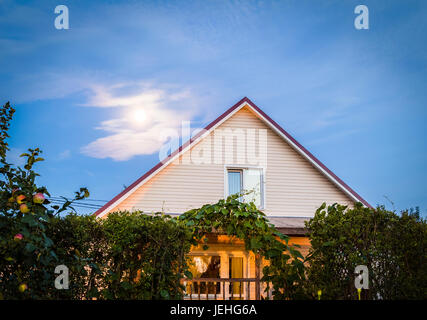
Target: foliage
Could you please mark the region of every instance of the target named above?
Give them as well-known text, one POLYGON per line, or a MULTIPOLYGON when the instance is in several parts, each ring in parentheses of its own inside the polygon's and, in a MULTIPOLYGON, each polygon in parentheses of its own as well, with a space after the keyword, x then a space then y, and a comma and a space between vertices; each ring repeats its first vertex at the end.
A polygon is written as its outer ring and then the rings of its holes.
POLYGON ((404 212, 400 216, 381 207, 375 209, 364 207, 359 203, 353 209, 337 204, 328 207, 324 204, 317 210, 315 216, 306 225, 310 231, 311 248, 308 260, 309 265, 307 270, 308 274, 306 286, 307 292, 312 293, 322 290, 322 299, 357 299, 357 293, 354 284, 355 275, 354 270, 357 265, 367 265, 369 272, 369 290, 362 290, 362 299, 427 299, 427 293, 427 236, 427 224, 416 213, 404 212))
MULTIPOLYGON (((45 200, 45 195, 50 196, 46 188, 36 186, 35 180, 38 175, 33 169, 33 165, 44 159, 39 156, 41 152, 38 148, 32 149, 22 155, 26 160, 25 168, 15 167, 6 161, 8 131, 14 110, 7 102, 0 111, 0 173, 2 177, 0 184, 0 298, 17 299, 33 298, 38 299, 48 299, 54 283, 54 274, 50 271, 59 261, 54 249, 54 243, 47 235, 46 230, 50 219, 61 212, 67 210, 72 201, 65 203, 62 207, 56 206, 48 208, 49 201, 45 200)), ((83 188, 76 195, 76 199, 81 199, 89 195, 87 190, 83 188)))
POLYGON ((89 299, 93 298, 102 299, 177 299, 182 297, 182 287, 179 282, 188 268, 184 257, 191 247, 191 235, 183 223, 166 215, 157 214, 149 215, 138 212, 117 212, 109 214, 105 219, 97 219, 93 216, 81 216, 74 214, 70 214, 62 218, 51 219, 47 232, 55 243, 58 260, 70 268, 70 290, 57 290, 55 297, 61 299, 89 299))
POLYGON ((183 287, 180 282, 187 270, 185 256, 190 250, 192 235, 182 222, 167 215, 160 214, 148 215, 141 212, 116 212, 110 214, 102 223, 106 238, 107 246, 107 261, 106 276, 102 285, 101 297, 108 299, 178 299, 182 297, 183 287))
POLYGON ((52 290, 52 297, 56 299, 83 299, 100 298, 99 288, 103 278, 102 267, 105 263, 107 258, 106 252, 107 246, 105 238, 105 233, 101 223, 92 215, 79 215, 74 213, 70 213, 63 217, 56 216, 51 218, 47 227, 46 232, 48 236, 54 244, 56 256, 58 257, 58 263, 62 264, 68 267, 69 271, 69 289, 65 290, 52 290))
MULTIPOLYGON (((233 195, 221 200, 215 204, 207 204, 198 209, 194 209, 187 212, 180 216, 181 220, 185 221, 186 225, 191 228, 196 241, 202 241, 206 234, 214 232, 223 233, 228 235, 237 237, 244 240, 246 249, 252 251, 254 254, 264 258, 270 263, 263 268, 263 281, 271 282, 273 286, 273 295, 274 299, 279 299, 296 298, 301 294, 300 285, 304 278, 304 271, 303 258, 300 252, 288 244, 289 238, 277 231, 273 225, 269 223, 265 215, 262 211, 258 210, 254 203, 243 203, 238 201, 239 195, 233 195)), ((207 244, 203 247, 207 250, 207 244)))

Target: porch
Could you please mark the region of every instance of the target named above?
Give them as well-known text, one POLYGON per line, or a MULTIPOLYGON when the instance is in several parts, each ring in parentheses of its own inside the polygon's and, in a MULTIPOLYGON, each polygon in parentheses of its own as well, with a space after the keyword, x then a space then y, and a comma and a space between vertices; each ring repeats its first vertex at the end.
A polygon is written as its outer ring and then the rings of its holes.
MULTIPOLYGON (((236 237, 226 235, 217 233, 209 233, 198 245, 193 247, 187 256, 189 269, 193 277, 192 279, 186 278, 182 280, 185 290, 184 299, 191 300, 253 300, 268 299, 272 298, 272 286, 260 280, 263 278, 262 270, 266 263, 262 258, 250 251, 245 250, 245 246, 244 241, 236 237), (205 245, 209 246, 206 250, 205 245)), ((277 217, 276 220, 288 222, 286 227, 278 228, 281 232, 290 234, 289 244, 298 244, 303 254, 307 253, 309 246, 308 238, 302 236, 303 230, 299 225, 296 229, 295 222, 289 223, 289 218, 282 219, 277 217), (288 228, 291 224, 292 228, 288 228)), ((276 225, 279 221, 274 221, 276 225)))
POLYGON ((229 278, 225 279, 217 278, 196 278, 192 279, 183 279, 183 283, 185 287, 185 294, 184 299, 187 300, 260 300, 261 297, 267 300, 271 298, 271 289, 264 293, 265 286, 267 285, 256 278, 229 278))

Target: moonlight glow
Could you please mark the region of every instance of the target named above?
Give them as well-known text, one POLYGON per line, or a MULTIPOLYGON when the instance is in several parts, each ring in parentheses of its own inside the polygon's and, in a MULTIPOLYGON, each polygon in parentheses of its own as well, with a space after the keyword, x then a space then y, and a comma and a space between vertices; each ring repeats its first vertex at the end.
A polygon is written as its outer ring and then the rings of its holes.
POLYGON ((132 121, 138 124, 144 123, 146 119, 146 114, 144 110, 142 109, 134 109, 130 116, 132 121))

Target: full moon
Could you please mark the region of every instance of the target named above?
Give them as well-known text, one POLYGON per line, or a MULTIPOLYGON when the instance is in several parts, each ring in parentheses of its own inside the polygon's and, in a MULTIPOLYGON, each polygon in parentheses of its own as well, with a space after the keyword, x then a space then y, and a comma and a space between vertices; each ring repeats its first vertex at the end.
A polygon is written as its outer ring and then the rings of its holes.
POLYGON ((131 118, 134 122, 139 124, 144 122, 146 119, 146 114, 144 110, 142 109, 135 109, 131 115, 132 118, 131 118))

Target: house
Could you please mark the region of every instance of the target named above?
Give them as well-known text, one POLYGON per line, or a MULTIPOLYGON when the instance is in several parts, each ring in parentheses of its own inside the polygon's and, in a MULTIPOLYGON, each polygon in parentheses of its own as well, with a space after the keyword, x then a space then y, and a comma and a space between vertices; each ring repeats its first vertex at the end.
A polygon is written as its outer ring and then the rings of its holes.
MULTIPOLYGON (((120 210, 142 210, 146 212, 163 212, 173 215, 178 215, 192 208, 198 208, 207 203, 213 203, 232 194, 248 191, 250 192, 242 196, 242 201, 253 201, 279 230, 290 237, 290 243, 299 244, 304 255, 309 247, 309 240, 305 235, 304 222, 314 215, 316 209, 324 202, 331 204, 336 202, 351 205, 360 201, 366 206, 371 206, 250 100, 243 98, 169 156, 150 170, 97 211, 96 215, 101 218, 112 212, 120 210)), ((196 279, 187 292, 190 298, 200 298, 201 294, 209 298, 242 298, 251 299, 260 294, 256 285, 260 275, 260 267, 253 254, 245 251, 243 242, 231 241, 227 236, 217 235, 210 237, 208 250, 204 250, 200 247, 191 248, 190 256, 193 262, 192 271, 196 279), (199 283, 197 279, 210 279, 199 283), (225 281, 216 279, 236 279, 225 281)))

